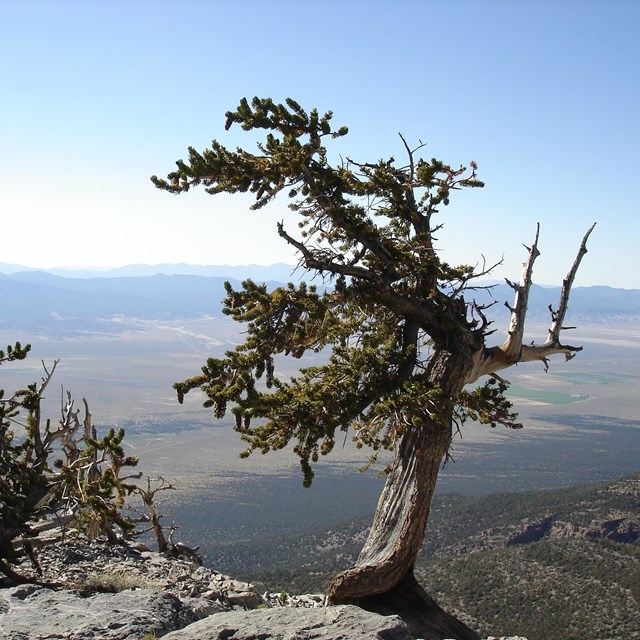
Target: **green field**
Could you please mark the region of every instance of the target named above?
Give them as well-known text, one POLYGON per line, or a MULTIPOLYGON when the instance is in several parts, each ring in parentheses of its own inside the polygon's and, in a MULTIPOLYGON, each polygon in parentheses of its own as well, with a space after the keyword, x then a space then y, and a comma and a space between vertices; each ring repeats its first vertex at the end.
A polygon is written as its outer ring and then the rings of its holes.
POLYGON ((580 402, 584 397, 563 392, 539 389, 532 389, 513 384, 509 388, 507 395, 512 398, 516 398, 541 403, 548 405, 566 405, 580 402))

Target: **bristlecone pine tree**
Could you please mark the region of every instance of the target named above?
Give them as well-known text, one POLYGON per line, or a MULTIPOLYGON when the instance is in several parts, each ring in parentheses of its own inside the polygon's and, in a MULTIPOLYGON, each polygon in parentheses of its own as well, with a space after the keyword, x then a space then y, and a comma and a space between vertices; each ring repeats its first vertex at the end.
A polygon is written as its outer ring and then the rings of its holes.
POLYGON ((448 204, 453 191, 484 186, 476 176, 476 166, 454 168, 436 159, 425 160, 401 138, 407 161, 399 167, 393 158, 370 164, 347 159, 332 166, 324 142, 346 135, 347 128, 331 129, 332 113, 307 112, 292 99, 280 104, 257 97, 226 114, 226 129, 237 123, 246 131, 265 129, 266 137, 253 154, 240 148, 232 152, 216 141, 202 154, 190 147, 188 162, 180 160, 165 180, 151 177, 157 187, 177 194, 201 184, 209 194, 250 192, 256 196, 252 209, 261 209, 282 192, 290 199, 290 208, 301 216, 297 236, 278 223, 278 235, 298 251, 300 267, 323 277, 329 286, 321 292, 303 283, 271 290, 247 280, 237 292, 227 282, 224 312, 247 326, 246 342, 220 359, 208 359, 201 374, 175 385, 179 400, 192 389, 201 388, 217 419, 230 407, 249 452, 281 449, 293 442, 307 486, 313 479, 312 463, 332 450, 339 432, 351 432, 356 444, 395 451, 367 540, 355 566, 335 576, 328 591, 331 603, 352 603, 373 611, 401 614, 417 637, 475 639, 478 635, 438 607, 414 578, 414 564, 423 540, 438 471, 448 456, 453 430, 469 417, 491 426, 521 427, 504 393, 508 385, 496 372, 521 362, 541 360, 546 368, 549 355, 562 354, 568 359, 582 348, 560 342, 570 290, 592 228, 585 235, 564 284, 558 307, 552 311, 548 337, 543 344, 522 344, 533 266, 538 254, 538 232, 528 252, 520 284, 508 282, 515 292, 507 340, 497 346, 486 346, 489 321, 470 295, 478 278, 491 270, 445 264, 434 247, 434 213, 448 204), (317 352, 329 347, 328 364, 300 369, 299 376, 285 380, 276 375, 274 357, 282 354, 299 358, 308 350, 317 352), (470 385, 483 378, 484 384, 470 385))
MULTIPOLYGON (((46 520, 63 527, 67 524, 76 531, 83 531, 90 539, 104 534, 112 542, 119 542, 118 531, 127 536, 137 536, 137 525, 151 521, 157 536, 162 534, 158 513, 153 503, 155 492, 171 486, 160 479, 161 485, 153 488, 148 477, 146 490, 131 481, 141 478, 141 473, 125 474, 138 463, 137 457, 125 455, 123 446, 124 430, 110 429, 102 438, 98 438, 92 422, 87 401, 83 399, 84 419, 80 419, 80 410, 76 410, 70 393, 63 394, 60 419, 53 422, 42 417, 42 400, 58 364, 57 359, 49 369, 43 364, 44 374, 39 383, 30 384, 8 396, 0 388, 0 574, 13 583, 29 582, 35 579, 17 573, 12 566, 20 562, 26 553, 38 569, 37 555, 34 551, 39 531, 39 521, 46 520), (132 494, 139 495, 149 512, 134 520, 124 500, 132 494)), ((19 342, 0 351, 0 365, 25 358, 30 350, 30 345, 22 346, 19 342)), ((159 546, 167 547, 163 537, 157 537, 159 546)))

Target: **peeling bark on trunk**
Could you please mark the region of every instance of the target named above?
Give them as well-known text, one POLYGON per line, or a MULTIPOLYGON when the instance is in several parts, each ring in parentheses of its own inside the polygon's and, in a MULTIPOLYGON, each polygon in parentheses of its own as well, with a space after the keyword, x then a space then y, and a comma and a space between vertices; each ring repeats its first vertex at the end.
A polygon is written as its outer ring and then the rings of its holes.
POLYGON ((433 388, 440 388, 443 392, 442 399, 431 412, 424 411, 421 416, 423 423, 408 430, 402 437, 396 458, 380 498, 369 535, 355 566, 337 575, 329 587, 329 601, 333 604, 356 604, 366 609, 384 614, 398 613, 405 621, 414 635, 429 640, 452 638, 463 640, 477 640, 478 636, 461 622, 441 609, 416 581, 413 573, 417 556, 422 546, 438 473, 451 443, 452 435, 452 398, 461 390, 472 359, 461 352, 454 354, 443 350, 432 358, 429 374, 433 388))
POLYGON ((364 596, 387 591, 401 581, 412 569, 423 541, 431 500, 436 483, 437 475, 451 440, 451 431, 444 426, 438 429, 421 427, 414 429, 403 437, 398 456, 380 497, 368 538, 354 567, 343 572, 334 578, 329 595, 333 603, 353 602, 364 596))

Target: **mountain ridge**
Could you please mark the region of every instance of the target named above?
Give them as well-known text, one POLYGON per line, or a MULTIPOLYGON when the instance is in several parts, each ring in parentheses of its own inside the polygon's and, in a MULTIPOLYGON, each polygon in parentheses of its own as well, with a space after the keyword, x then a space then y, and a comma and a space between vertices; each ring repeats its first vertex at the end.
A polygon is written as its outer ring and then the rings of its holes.
MULTIPOLYGON (((62 277, 83 279, 91 278, 136 277, 155 275, 193 275, 223 277, 241 280, 247 278, 264 281, 288 282, 290 280, 297 281, 305 279, 306 269, 293 264, 278 262, 266 265, 253 263, 238 265, 216 264, 201 265, 182 262, 178 263, 158 263, 154 264, 136 263, 115 267, 96 268, 92 267, 29 267, 24 265, 0 261, 0 274, 10 275, 21 272, 42 272, 62 277)), ((627 288, 601 284, 597 285, 585 285, 575 288, 621 291, 636 291, 640 292, 640 288, 627 288)), ((487 279, 477 283, 480 287, 500 285, 504 283, 503 279, 487 279)), ((536 284, 539 288, 546 289, 560 288, 560 284, 536 284)))
POLYGON ((90 278, 141 277, 155 275, 198 275, 208 277, 228 277, 241 280, 247 278, 262 280, 286 281, 300 278, 293 278, 293 272, 297 270, 295 265, 284 263, 275 263, 268 265, 251 264, 241 265, 196 265, 185 263, 161 263, 152 265, 141 263, 101 269, 95 268, 69 267, 35 268, 9 263, 0 262, 0 274, 13 274, 21 272, 41 272, 68 278, 76 278, 83 279, 90 278))
MULTIPOLYGON (((189 318, 221 314, 221 304, 225 295, 224 282, 229 280, 236 289, 247 277, 267 284, 271 289, 284 283, 277 275, 285 275, 282 265, 275 265, 273 270, 267 267, 235 267, 223 275, 170 274, 124 275, 105 277, 73 277, 59 275, 50 271, 34 270, 0 273, 0 293, 7 302, 0 320, 0 326, 42 323, 64 319, 103 320, 118 316, 148 319, 189 318)), ((574 288, 571 295, 569 317, 571 322, 594 323, 615 322, 630 323, 640 321, 640 290, 617 289, 604 286, 574 288)), ((513 292, 507 284, 496 284, 469 292, 468 297, 473 297, 479 304, 491 306, 486 312, 492 320, 502 321, 510 314, 504 303, 512 300, 513 292)), ((561 289, 534 285, 531 290, 528 319, 547 322, 549 318, 549 306, 557 304, 561 289)))

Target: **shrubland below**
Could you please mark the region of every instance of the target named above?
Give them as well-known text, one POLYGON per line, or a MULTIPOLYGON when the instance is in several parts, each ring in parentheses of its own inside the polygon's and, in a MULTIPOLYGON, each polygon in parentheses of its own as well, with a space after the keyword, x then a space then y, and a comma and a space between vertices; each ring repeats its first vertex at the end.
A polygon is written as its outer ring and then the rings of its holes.
MULTIPOLYGON (((424 546, 417 567, 417 576, 439 603, 482 634, 524 635, 529 640, 547 640, 553 637, 574 640, 632 639, 640 637, 640 472, 617 481, 550 490, 471 497, 452 494, 436 496, 424 546)), ((261 542, 230 545, 219 552, 240 576, 261 583, 266 589, 293 593, 323 591, 335 571, 351 565, 358 553, 369 522, 365 517, 325 531, 288 535, 261 542)))

